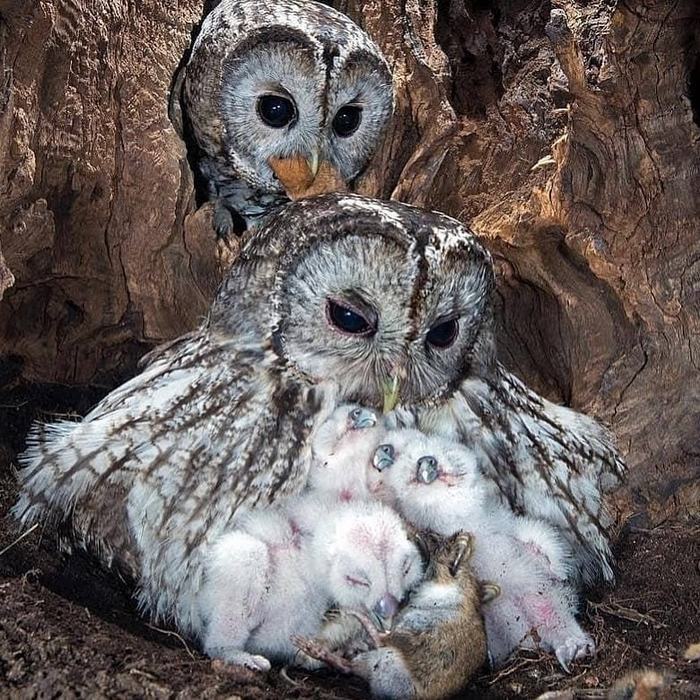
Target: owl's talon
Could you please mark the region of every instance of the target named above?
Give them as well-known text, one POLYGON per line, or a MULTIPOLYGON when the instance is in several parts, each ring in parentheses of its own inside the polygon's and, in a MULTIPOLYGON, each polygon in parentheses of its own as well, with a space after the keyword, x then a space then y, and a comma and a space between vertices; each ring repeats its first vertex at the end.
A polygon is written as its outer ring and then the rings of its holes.
POLYGON ((569 666, 564 654, 560 656, 560 652, 561 651, 557 650, 556 654, 559 664, 562 669, 567 675, 571 674, 570 666, 569 666))
POLYGON ((370 409, 359 407, 352 410, 348 416, 349 428, 352 430, 360 430, 374 427, 378 421, 376 413, 370 409))
POLYGON ((230 240, 235 236, 235 226, 232 213, 220 199, 215 202, 213 214, 213 224, 217 239, 228 245, 230 240))
POLYGON ((589 635, 585 634, 580 637, 569 638, 562 644, 555 649, 555 654, 558 661, 563 670, 570 675, 570 665, 572 661, 576 661, 591 656, 595 653, 595 643, 589 635))
POLYGON ((214 650, 209 650, 209 654, 219 656, 211 663, 214 670, 230 673, 236 673, 237 669, 245 669, 259 673, 267 673, 271 668, 271 664, 269 660, 263 656, 250 654, 246 652, 238 650, 234 651, 214 650))

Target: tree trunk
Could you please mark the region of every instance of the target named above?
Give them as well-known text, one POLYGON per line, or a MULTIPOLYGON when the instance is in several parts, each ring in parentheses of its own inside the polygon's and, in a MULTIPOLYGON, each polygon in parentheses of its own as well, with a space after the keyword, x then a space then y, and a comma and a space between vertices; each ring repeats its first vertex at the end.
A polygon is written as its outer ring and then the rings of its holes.
POLYGON ((21 357, 24 375, 34 380, 69 383, 112 382, 133 371, 136 360, 149 346, 189 330, 202 317, 217 282, 208 280, 202 264, 217 253, 212 237, 199 238, 183 224, 194 208, 193 184, 184 146, 167 118, 167 95, 173 74, 191 41, 191 32, 203 13, 198 1, 56 0, 0 2, 2 57, 6 86, 0 123, 1 200, 0 213, 2 250, 16 281, 0 306, 0 337, 4 352, 21 357))
MULTIPOLYGON (((694 0, 592 1, 337 0, 333 4, 361 24, 379 43, 394 69, 398 112, 383 149, 357 189, 441 210, 469 222, 491 247, 499 273, 499 331, 503 360, 541 393, 599 417, 613 428, 630 463, 629 506, 656 518, 697 508, 700 423, 700 187, 698 13, 694 0)), ((0 165, 0 347, 28 379, 46 382, 111 384, 134 371, 135 361, 147 348, 194 327, 204 312, 231 253, 216 246, 204 211, 197 213, 186 149, 167 118, 168 93, 175 70, 184 58, 207 3, 115 0, 0 0, 0 165)))

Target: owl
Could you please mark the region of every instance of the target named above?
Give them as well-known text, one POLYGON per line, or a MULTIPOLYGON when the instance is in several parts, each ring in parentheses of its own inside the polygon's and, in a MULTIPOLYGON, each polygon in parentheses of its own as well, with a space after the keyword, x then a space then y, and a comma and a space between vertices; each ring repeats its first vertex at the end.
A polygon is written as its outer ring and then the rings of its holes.
POLYGON ((483 610, 489 653, 494 666, 502 665, 517 648, 538 648, 554 652, 562 667, 568 672, 570 663, 593 653, 595 646, 593 640, 581 627, 575 617, 578 604, 576 592, 568 581, 572 555, 569 548, 554 528, 543 522, 513 514, 495 500, 471 450, 443 438, 425 435, 419 431, 406 429, 388 432, 384 437, 385 444, 378 448, 382 478, 385 483, 384 500, 391 503, 414 527, 437 532, 444 536, 454 536, 463 531, 470 531, 474 537, 473 570, 478 579, 495 583, 501 591, 483 610), (387 460, 385 445, 391 445, 392 458, 387 460))
POLYGON ((21 461, 21 492, 13 513, 25 524, 70 525, 76 543, 140 583, 142 606, 158 619, 176 615, 185 631, 193 614, 184 591, 201 584, 206 549, 230 524, 239 507, 265 507, 306 487, 315 434, 339 404, 354 403, 380 410, 400 400, 400 415, 414 415, 426 431, 446 432, 484 452, 489 477, 513 508, 551 520, 590 558, 590 573, 607 571, 609 554, 599 507, 602 477, 618 473, 622 465, 606 434, 594 421, 540 399, 497 362, 492 319, 493 270, 489 255, 466 227, 447 216, 392 202, 381 202, 354 195, 335 194, 296 201, 272 214, 248 234, 202 326, 152 356, 142 372, 107 396, 80 422, 63 421, 36 428, 21 461))
POLYGON ((319 171, 324 174, 314 191, 343 191, 362 172, 376 149, 393 112, 392 78, 388 64, 370 38, 346 16, 321 3, 297 0, 224 0, 205 18, 186 66, 177 79, 172 99, 181 101, 184 129, 192 134, 199 150, 198 167, 214 205, 214 221, 219 235, 228 236, 242 217, 248 226, 254 225, 271 209, 297 196, 313 183, 319 171))
POLYGON ((315 639, 295 639, 296 643, 305 654, 345 673, 352 673, 365 679, 370 686, 372 697, 401 700, 429 700, 451 697, 464 688, 486 660, 487 652, 481 605, 485 593, 469 568, 471 537, 463 532, 449 538, 427 536, 422 539, 429 562, 424 581, 411 593, 388 632, 381 633, 369 616, 363 612, 341 610, 326 622, 315 639))
POLYGON ((289 499, 281 508, 251 510, 237 517, 233 529, 226 532, 212 544, 206 563, 203 586, 191 593, 199 613, 197 634, 209 656, 260 671, 270 670, 270 660, 290 662, 297 651, 290 640, 293 635, 314 635, 320 632, 326 611, 332 606, 340 606, 373 615, 389 627, 403 597, 423 578, 422 560, 417 547, 411 542, 400 518, 394 511, 378 503, 329 504, 310 496, 289 499))

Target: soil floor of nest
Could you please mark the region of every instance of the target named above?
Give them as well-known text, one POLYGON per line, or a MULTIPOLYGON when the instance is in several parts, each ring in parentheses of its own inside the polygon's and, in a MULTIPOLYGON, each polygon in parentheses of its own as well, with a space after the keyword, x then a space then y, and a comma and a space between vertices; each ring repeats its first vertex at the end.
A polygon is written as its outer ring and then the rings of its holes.
MULTIPOLYGON (((84 557, 60 558, 37 530, 13 545, 18 533, 13 522, 5 515, 17 496, 13 462, 33 419, 51 420, 58 413, 85 413, 103 392, 78 392, 56 387, 17 387, 0 392, 0 551, 11 545, 0 557, 0 693, 5 697, 83 697, 88 696, 178 698, 197 696, 204 698, 366 698, 368 692, 362 682, 328 673, 311 674, 290 670, 286 675, 276 670, 266 676, 215 666, 191 645, 171 631, 157 629, 140 618, 128 593, 84 557)), ((549 656, 520 653, 505 669, 478 677, 463 698, 533 698, 546 691, 575 689, 570 698, 604 698, 603 690, 628 670, 650 667, 670 674, 675 678, 664 697, 700 697, 700 662, 683 661, 683 651, 692 643, 700 641, 700 523, 673 523, 651 530, 626 529, 617 547, 619 572, 616 590, 595 592, 584 611, 583 622, 595 637, 599 652, 594 659, 574 665, 570 676, 564 675, 549 656)))

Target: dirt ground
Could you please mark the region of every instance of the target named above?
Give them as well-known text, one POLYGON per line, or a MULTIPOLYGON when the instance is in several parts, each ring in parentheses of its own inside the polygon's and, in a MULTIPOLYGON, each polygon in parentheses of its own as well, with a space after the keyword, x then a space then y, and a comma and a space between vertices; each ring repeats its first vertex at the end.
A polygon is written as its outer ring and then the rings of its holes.
MULTIPOLYGON (((5 514, 17 496, 12 463, 33 418, 68 412, 83 413, 102 395, 100 390, 78 393, 59 388, 17 387, 0 392, 0 532, 0 696, 14 698, 84 697, 157 698, 364 698, 369 694, 361 682, 329 674, 307 674, 290 670, 286 678, 277 670, 265 677, 215 667, 190 644, 170 631, 158 629, 139 618, 127 591, 81 557, 62 558, 51 549, 50 540, 35 532, 13 545, 18 533, 5 514)), ((668 674, 667 688, 659 695, 621 694, 620 698, 664 697, 700 697, 700 662, 685 661, 682 655, 689 644, 700 641, 700 523, 667 523, 653 530, 627 527, 618 544, 619 582, 615 590, 594 592, 582 619, 597 641, 598 654, 592 661, 575 665, 570 676, 564 675, 551 659, 523 653, 497 673, 480 675, 463 698, 533 698, 548 691, 570 689, 562 698, 606 698, 604 690, 627 671, 647 667, 668 674)))

